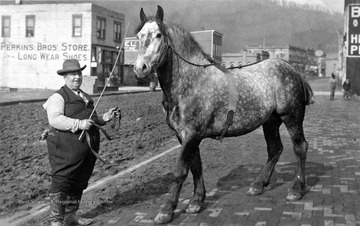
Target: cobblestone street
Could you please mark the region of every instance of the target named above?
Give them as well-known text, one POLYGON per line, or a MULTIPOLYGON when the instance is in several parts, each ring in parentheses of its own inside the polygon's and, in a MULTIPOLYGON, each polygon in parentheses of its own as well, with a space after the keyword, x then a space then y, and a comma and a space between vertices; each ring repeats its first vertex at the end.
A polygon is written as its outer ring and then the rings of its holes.
MULTIPOLYGON (((246 192, 250 184, 261 168, 262 164, 252 163, 242 165, 234 168, 226 177, 219 178, 215 175, 207 175, 207 184, 212 184, 209 180, 215 180, 216 185, 207 187, 208 191, 204 210, 198 214, 186 214, 182 212, 192 195, 192 184, 184 187, 174 219, 169 225, 197 225, 201 226, 212 225, 217 226, 224 225, 268 225, 290 225, 313 226, 324 225, 328 226, 335 225, 360 225, 360 198, 359 194, 360 174, 360 152, 359 143, 360 137, 359 118, 359 100, 343 100, 339 95, 331 102, 327 95, 316 96, 316 103, 308 107, 304 127, 309 146, 306 171, 309 192, 298 202, 286 202, 285 197, 289 184, 293 177, 296 164, 293 154, 291 150, 285 150, 275 170, 272 181, 264 194, 254 197, 247 196, 246 192), (244 175, 248 175, 244 182, 244 175)), ((103 215, 97 225, 151 225, 160 205, 165 200, 166 194, 149 202, 139 203, 117 213, 113 211, 103 215)), ((284 125, 281 129, 285 149, 291 148, 290 142, 286 142, 288 135, 284 125)), ((257 129, 253 136, 260 136, 263 130, 257 129)), ((227 144, 236 143, 231 145, 237 146, 235 139, 230 139, 227 144)))

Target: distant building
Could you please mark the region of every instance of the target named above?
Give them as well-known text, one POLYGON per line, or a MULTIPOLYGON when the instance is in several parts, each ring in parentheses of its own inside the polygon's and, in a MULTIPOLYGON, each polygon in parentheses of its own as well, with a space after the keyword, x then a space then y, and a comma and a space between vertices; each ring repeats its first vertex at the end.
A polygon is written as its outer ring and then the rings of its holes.
POLYGON ((239 66, 242 65, 243 65, 243 55, 240 51, 240 53, 222 53, 222 66, 226 68, 239 66))
POLYGON ((327 55, 326 53, 325 64, 325 76, 327 77, 331 77, 331 75, 333 72, 336 76, 338 72, 338 64, 339 62, 338 57, 338 53, 328 53, 327 55))
POLYGON ((223 35, 215 30, 204 30, 202 31, 194 31, 190 32, 193 37, 201 46, 204 52, 206 53, 216 61, 221 64, 222 58, 222 37, 223 35))
POLYGON ((261 46, 248 46, 239 53, 223 53, 222 58, 222 64, 226 67, 230 67, 234 66, 245 65, 265 60, 270 58, 275 58, 282 59, 288 62, 293 66, 299 71, 303 73, 307 73, 307 71, 312 70, 317 67, 317 58, 315 57, 314 50, 297 47, 289 45, 287 46, 267 46, 264 48, 261 46))
MULTIPOLYGON (((11 4, 1 5, 0 10, 1 19, 0 56, 0 86, 16 89, 58 89, 64 82, 63 78, 55 73, 62 68, 62 64, 65 59, 75 58, 79 60, 81 65, 88 65, 83 72, 83 82, 82 89, 89 93, 94 93, 102 90, 113 67, 119 51, 116 47, 121 45, 124 34, 125 15, 90 3, 32 4, 21 4, 21 1, 15 1, 19 4, 11 4)), ((123 81, 123 54, 114 68, 113 78, 108 83, 107 89, 116 91, 123 81)))
POLYGON ((267 59, 269 59, 269 54, 267 51, 261 50, 243 49, 241 52, 237 53, 223 53, 222 56, 222 64, 225 68, 236 67, 243 65, 246 65, 261 61, 267 59))
POLYGON ((247 49, 250 50, 256 51, 263 50, 268 52, 269 54, 269 58, 275 58, 282 59, 288 62, 289 63, 296 69, 300 72, 305 73, 307 69, 313 66, 317 66, 317 60, 315 56, 314 50, 295 46, 291 45, 279 46, 272 45, 274 46, 266 46, 265 48, 259 47, 255 47, 247 46, 247 49))

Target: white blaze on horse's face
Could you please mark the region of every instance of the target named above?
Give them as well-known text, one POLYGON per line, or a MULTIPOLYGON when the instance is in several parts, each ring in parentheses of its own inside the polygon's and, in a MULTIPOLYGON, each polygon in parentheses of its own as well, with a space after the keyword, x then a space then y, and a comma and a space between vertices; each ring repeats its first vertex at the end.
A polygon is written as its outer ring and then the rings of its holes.
POLYGON ((137 36, 140 42, 140 49, 136 60, 134 66, 134 70, 138 77, 145 77, 149 75, 152 71, 154 65, 159 63, 163 49, 162 46, 164 41, 163 36, 160 31, 158 24, 155 22, 147 22, 143 27, 138 33, 137 36))

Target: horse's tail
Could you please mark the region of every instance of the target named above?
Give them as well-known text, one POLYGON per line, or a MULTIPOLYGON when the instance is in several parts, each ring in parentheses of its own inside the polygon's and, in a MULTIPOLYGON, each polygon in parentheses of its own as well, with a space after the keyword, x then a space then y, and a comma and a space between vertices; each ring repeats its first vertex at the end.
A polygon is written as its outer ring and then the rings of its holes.
POLYGON ((309 83, 303 78, 302 77, 304 92, 305 98, 304 96, 305 102, 305 104, 308 105, 313 104, 315 102, 314 98, 314 94, 312 89, 309 83))

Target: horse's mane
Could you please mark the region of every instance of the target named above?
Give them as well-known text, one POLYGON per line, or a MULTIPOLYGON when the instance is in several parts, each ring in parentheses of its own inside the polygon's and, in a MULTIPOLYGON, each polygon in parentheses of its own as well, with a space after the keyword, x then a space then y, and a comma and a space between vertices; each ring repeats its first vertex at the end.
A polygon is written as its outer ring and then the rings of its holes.
POLYGON ((180 25, 167 22, 166 21, 160 22, 156 20, 154 16, 150 16, 148 20, 141 23, 136 27, 135 32, 137 33, 141 30, 145 23, 150 22, 156 22, 158 25, 162 33, 167 35, 169 38, 169 32, 166 30, 170 29, 174 31, 181 32, 183 36, 184 42, 185 44, 186 42, 188 46, 192 46, 196 48, 190 48, 190 51, 200 51, 200 52, 208 61, 219 69, 223 71, 228 71, 227 69, 223 67, 211 57, 206 53, 203 50, 201 46, 193 37, 190 32, 189 32, 180 25))
POLYGON ((165 22, 163 26, 167 26, 172 29, 175 29, 183 34, 184 43, 186 43, 190 46, 196 47, 194 48, 190 48, 191 51, 198 51, 212 64, 220 69, 224 71, 225 70, 224 68, 220 66, 220 64, 213 59, 209 54, 205 53, 203 49, 199 43, 194 39, 190 32, 183 28, 181 25, 168 23, 165 22))

